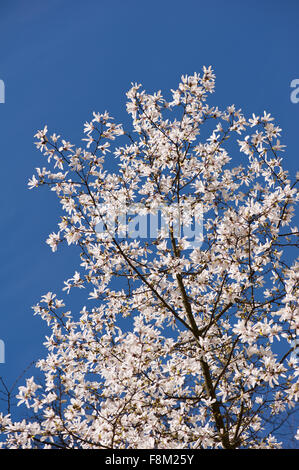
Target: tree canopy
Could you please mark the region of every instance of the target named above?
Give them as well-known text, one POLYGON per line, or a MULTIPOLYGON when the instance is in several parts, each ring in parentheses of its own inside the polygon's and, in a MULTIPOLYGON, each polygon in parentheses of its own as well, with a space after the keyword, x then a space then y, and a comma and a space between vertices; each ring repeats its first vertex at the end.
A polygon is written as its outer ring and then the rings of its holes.
POLYGON ((269 113, 248 118, 232 104, 223 110, 208 104, 208 97, 214 91, 215 77, 211 67, 204 67, 201 73, 182 77, 177 89, 171 91, 167 101, 161 91, 151 94, 135 83, 127 93, 127 111, 132 120, 132 130, 116 124, 108 112, 96 113, 84 126, 84 145, 79 148, 55 134, 49 135, 47 126, 36 133, 36 144, 46 162, 29 181, 29 188, 45 186, 57 194, 63 213, 57 231, 50 234, 46 241, 54 252, 61 243, 76 244, 81 257, 72 279, 66 280, 64 289, 68 294, 74 287, 86 289, 86 307, 73 313, 55 293, 48 292, 33 309, 50 326, 51 334, 46 340, 47 355, 36 364, 44 379, 40 383, 31 376, 19 390, 17 399, 32 411, 32 417, 16 422, 12 414, 0 414, 0 425, 5 436, 2 447, 131 449, 272 448, 282 447, 276 433, 295 410, 298 397, 298 368, 294 345, 298 328, 298 287, 299 265, 294 253, 298 245, 298 229, 291 224, 298 197, 298 176, 291 178, 282 166, 281 130, 269 113))

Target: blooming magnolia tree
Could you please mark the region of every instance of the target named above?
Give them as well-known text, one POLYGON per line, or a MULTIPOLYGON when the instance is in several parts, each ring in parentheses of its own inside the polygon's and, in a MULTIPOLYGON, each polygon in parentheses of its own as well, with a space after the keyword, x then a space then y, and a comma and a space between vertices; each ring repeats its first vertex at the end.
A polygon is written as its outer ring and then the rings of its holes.
POLYGON ((82 261, 73 277, 64 283, 67 293, 74 287, 87 289, 89 298, 82 311, 71 313, 54 293, 45 294, 33 310, 51 327, 51 335, 46 339, 47 355, 36 364, 44 380, 38 383, 32 376, 19 390, 17 399, 32 411, 32 418, 16 423, 11 415, 1 415, 0 424, 5 437, 2 446, 9 448, 167 448, 274 448, 282 446, 274 433, 294 410, 299 393, 294 342, 298 326, 298 287, 299 265, 293 258, 299 230, 291 225, 297 195, 296 181, 291 181, 281 165, 280 130, 268 113, 248 119, 232 105, 223 111, 207 103, 208 94, 214 91, 215 77, 211 68, 204 68, 202 73, 184 77, 168 102, 160 92, 149 94, 135 83, 127 94, 127 110, 132 118, 133 131, 128 133, 107 114, 93 113, 93 119, 85 124, 85 148, 78 148, 54 134, 49 137, 47 127, 37 133, 37 145, 48 163, 29 182, 29 187, 47 186, 57 194, 64 211, 56 233, 50 233, 47 242, 54 252, 60 243, 77 244, 82 261), (159 211, 163 213, 163 224, 149 234, 151 217, 159 211), (203 233, 195 230, 193 239, 185 227, 203 226, 203 233), (140 209, 131 219, 126 215, 133 205, 140 209))

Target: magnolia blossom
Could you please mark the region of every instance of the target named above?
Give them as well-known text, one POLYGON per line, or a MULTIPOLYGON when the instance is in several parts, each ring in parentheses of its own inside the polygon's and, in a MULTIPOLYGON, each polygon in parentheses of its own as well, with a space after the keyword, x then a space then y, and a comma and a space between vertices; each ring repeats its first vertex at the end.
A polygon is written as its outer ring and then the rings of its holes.
POLYGON ((73 277, 65 281, 64 289, 68 294, 75 287, 87 289, 87 303, 81 311, 70 311, 54 293, 48 292, 33 309, 49 325, 51 333, 45 340, 47 355, 37 363, 38 382, 31 376, 16 395, 19 403, 31 410, 31 417, 17 422, 13 413, 0 415, 0 426, 4 435, 0 446, 7 448, 159 448, 163 449, 240 448, 277 448, 283 446, 275 433, 293 411, 299 396, 298 368, 293 345, 299 328, 298 299, 299 263, 293 258, 298 242, 298 229, 292 225, 295 204, 298 199, 297 185, 282 167, 280 130, 269 113, 247 118, 233 105, 223 110, 208 104, 208 96, 215 91, 215 77, 211 67, 204 67, 202 73, 184 77, 167 101, 160 91, 150 94, 134 83, 127 94, 127 111, 132 120, 132 130, 113 122, 108 112, 96 113, 84 125, 84 149, 53 135, 48 137, 48 126, 36 134, 36 144, 48 164, 31 178, 28 187, 47 186, 57 194, 63 213, 56 231, 46 241, 54 252, 62 243, 75 244, 81 256, 73 277), (149 220, 159 207, 169 208, 164 224, 152 237, 149 229, 140 237, 119 236, 127 228, 126 208, 140 207, 140 221, 149 220), (174 207, 179 207, 182 225, 191 223, 192 213, 187 208, 202 207, 203 243, 198 247, 190 235, 178 232, 174 207), (125 217, 117 223, 109 223, 120 213, 125 217))

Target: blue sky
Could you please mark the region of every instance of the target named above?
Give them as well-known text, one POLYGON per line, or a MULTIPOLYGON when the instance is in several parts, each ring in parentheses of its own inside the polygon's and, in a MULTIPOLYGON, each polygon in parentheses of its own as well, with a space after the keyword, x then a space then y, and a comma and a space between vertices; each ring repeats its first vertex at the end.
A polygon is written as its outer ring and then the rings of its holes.
MULTIPOLYGON (((37 166, 43 166, 42 156, 33 144, 35 132, 47 124, 50 130, 80 146, 84 122, 90 118, 92 111, 109 111, 118 122, 129 122, 125 110, 125 93, 134 81, 142 83, 149 92, 159 89, 166 92, 176 86, 182 74, 192 74, 211 64, 216 74, 216 91, 211 100, 221 108, 233 103, 248 115, 261 113, 266 110, 274 115, 283 131, 281 140, 287 145, 283 164, 292 174, 298 170, 299 105, 290 101, 290 82, 299 77, 299 2, 295 0, 210 1, 192 0, 185 2, 177 0, 84 0, 46 0, 0 1, 0 78, 5 84, 5 104, 0 104, 1 210, 0 253, 0 337, 5 343, 6 364, 0 364, 0 373, 10 386, 29 363, 44 354, 42 343, 46 330, 40 318, 34 317, 31 308, 48 291, 56 292, 60 297, 64 279, 70 278, 78 264, 78 252, 74 249, 63 249, 53 254, 45 241, 49 233, 56 230, 56 222, 60 213, 55 195, 45 190, 31 191, 27 190, 27 182, 37 166)), ((76 295, 70 303, 76 305, 76 295)))

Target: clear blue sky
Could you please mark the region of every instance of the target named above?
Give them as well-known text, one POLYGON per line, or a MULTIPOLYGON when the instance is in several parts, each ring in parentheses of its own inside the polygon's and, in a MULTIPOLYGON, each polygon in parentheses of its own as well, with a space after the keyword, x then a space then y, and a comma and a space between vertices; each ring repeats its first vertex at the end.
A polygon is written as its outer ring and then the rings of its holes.
MULTIPOLYGON (((200 71, 203 65, 212 65, 216 73, 216 92, 213 96, 213 102, 221 107, 234 103, 248 115, 266 110, 274 115, 283 130, 282 143, 287 145, 284 166, 294 174, 298 169, 299 104, 293 104, 290 99, 290 82, 299 77, 299 2, 295 0, 229 0, 225 1, 183 0, 83 0, 0 0, 0 77, 5 83, 5 104, 0 104, 1 210, 0 253, 0 339, 5 341, 6 363, 0 365, 0 374, 11 384, 27 365, 45 352, 42 343, 46 329, 39 317, 34 317, 31 308, 47 291, 54 291, 60 295, 64 280, 72 276, 78 262, 78 251, 71 249, 64 249, 53 255, 45 241, 49 233, 55 230, 59 211, 55 196, 45 190, 31 191, 27 190, 27 181, 37 166, 43 166, 42 157, 33 144, 35 131, 47 124, 51 132, 55 132, 81 146, 83 124, 94 111, 108 111, 119 121, 127 121, 125 110, 125 94, 132 81, 142 82, 149 91, 160 89, 166 92, 177 85, 181 75, 200 71)), ((77 302, 75 297, 69 305, 74 306, 77 302)))

